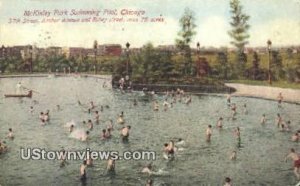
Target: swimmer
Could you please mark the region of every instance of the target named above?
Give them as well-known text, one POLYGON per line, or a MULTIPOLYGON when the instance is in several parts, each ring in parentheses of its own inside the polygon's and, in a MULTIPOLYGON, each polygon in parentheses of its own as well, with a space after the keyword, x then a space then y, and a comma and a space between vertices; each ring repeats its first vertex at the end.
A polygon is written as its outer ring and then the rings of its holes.
POLYGON ((12 129, 13 128, 9 128, 9 132, 8 133, 7 138, 12 139, 14 139, 14 135, 12 129))
POLYGON ((282 119, 282 118, 279 113, 277 115, 276 122, 278 129, 281 125, 283 120, 282 119))
POLYGON ((284 123, 284 127, 285 131, 289 132, 291 129, 291 125, 290 127, 291 122, 289 121, 286 122, 288 123, 284 123))
POLYGON ((291 140, 294 142, 298 142, 299 140, 299 133, 297 132, 292 136, 291 140))
POLYGON ((164 144, 163 155, 164 159, 169 160, 174 160, 175 156, 174 155, 174 149, 167 143, 164 144))
POLYGON ((235 103, 234 102, 231 106, 232 114, 232 120, 236 119, 235 118, 236 113, 237 115, 237 110, 236 112, 237 108, 237 107, 235 103))
POLYGON ((146 183, 146 186, 153 186, 153 180, 152 179, 148 179, 146 183))
POLYGON ((227 105, 230 106, 231 102, 231 96, 232 95, 228 94, 226 99, 227 101, 227 105))
POLYGON ((185 102, 188 106, 190 104, 192 100, 191 96, 188 96, 186 101, 185 102))
POLYGON ((283 98, 281 91, 277 97, 278 102, 278 106, 280 109, 283 99, 283 98))
POLYGON ((225 180, 225 182, 224 186, 232 186, 231 183, 231 179, 228 177, 226 177, 225 180))
POLYGON ((93 124, 91 120, 88 120, 88 121, 87 125, 89 130, 93 130, 93 124))
POLYGON ((152 173, 152 166, 150 162, 149 164, 148 164, 143 168, 141 172, 144 173, 148 174, 149 175, 153 174, 152 173))
POLYGON ((243 105, 244 109, 243 112, 245 115, 248 114, 247 106, 246 103, 243 105))
POLYGON ((48 111, 47 113, 44 114, 44 119, 45 121, 49 121, 50 120, 48 111))
POLYGON ((86 131, 85 134, 80 137, 81 141, 87 141, 89 139, 88 136, 89 135, 89 131, 86 131))
POLYGON ((240 138, 240 128, 238 126, 234 131, 234 136, 235 134, 236 138, 240 138))
POLYGON ((157 101, 156 100, 153 104, 153 110, 155 111, 159 111, 159 105, 157 101))
POLYGON ((169 102, 168 104, 167 99, 165 99, 164 103, 163 101, 164 111, 168 111, 167 110, 169 106, 169 102))
POLYGON ((236 160, 237 156, 237 155, 236 151, 232 151, 231 155, 230 156, 230 160, 236 160))
POLYGON ((44 113, 42 112, 40 112, 39 118, 40 120, 44 120, 44 113))
POLYGON ((74 129, 74 125, 72 124, 69 129, 69 132, 72 133, 74 129))
POLYGON ((236 138, 238 143, 237 146, 240 147, 241 147, 241 141, 240 132, 240 128, 238 127, 234 130, 234 134, 236 138))
POLYGON ((223 118, 221 116, 217 122, 217 127, 218 129, 222 129, 223 125, 222 124, 223 118))
POLYGON ((296 150, 292 148, 291 147, 290 152, 285 158, 286 163, 288 158, 289 158, 293 160, 294 162, 294 173, 299 180, 300 178, 299 170, 300 166, 300 160, 299 155, 294 151, 296 150))
POLYGON ((101 139, 104 140, 106 139, 106 129, 104 129, 102 130, 101 139))
POLYGON ((33 114, 34 110, 33 106, 31 106, 30 109, 30 113, 33 114))
POLYGON ((100 107, 100 112, 103 112, 104 109, 102 105, 100 107))
POLYGON ((208 128, 206 130, 206 142, 210 142, 211 141, 212 129, 211 130, 212 126, 210 125, 208 125, 208 128))
POLYGON ((86 181, 86 172, 87 164, 86 160, 84 160, 82 165, 80 167, 80 180, 82 181, 86 181))
POLYGON ((129 134, 129 132, 131 128, 131 126, 125 126, 127 127, 123 127, 121 130, 121 137, 123 142, 128 142, 129 134))
POLYGON ((107 172, 110 173, 115 173, 115 159, 112 159, 112 156, 110 156, 107 163, 107 172))
MULTIPOLYGON (((124 124, 125 122, 122 114, 120 114, 117 120, 117 123, 120 124, 124 124)), ((122 113, 123 113, 123 112, 122 111, 122 113)))
POLYGON ((266 119, 265 114, 263 114, 260 122, 263 126, 266 122, 266 119))
POLYGON ((109 127, 106 131, 105 136, 106 138, 110 138, 111 136, 111 129, 109 127))
POLYGON ((98 124, 100 123, 100 116, 98 111, 95 111, 95 123, 98 124))
POLYGON ((2 154, 2 153, 7 151, 7 146, 4 144, 5 143, 0 141, 0 154, 2 154))
POLYGON ((57 111, 60 111, 61 110, 60 105, 56 105, 57 111))
POLYGON ((92 100, 90 103, 90 108, 91 110, 95 108, 95 106, 92 100))
POLYGON ((82 105, 83 104, 79 101, 81 100, 79 100, 77 101, 78 105, 82 105))
POLYGON ((41 121, 41 125, 43 126, 47 123, 46 122, 43 118, 41 121))

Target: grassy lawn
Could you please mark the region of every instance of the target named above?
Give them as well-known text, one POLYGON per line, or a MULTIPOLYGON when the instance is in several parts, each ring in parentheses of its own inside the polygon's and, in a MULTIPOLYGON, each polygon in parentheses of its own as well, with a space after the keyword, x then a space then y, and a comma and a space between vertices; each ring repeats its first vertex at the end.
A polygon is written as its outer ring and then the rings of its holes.
POLYGON ((300 83, 292 83, 284 81, 276 81, 272 82, 272 85, 268 85, 270 84, 266 81, 262 81, 246 80, 230 80, 232 81, 228 81, 228 83, 238 83, 250 85, 268 86, 274 87, 287 88, 296 89, 300 89, 300 83))

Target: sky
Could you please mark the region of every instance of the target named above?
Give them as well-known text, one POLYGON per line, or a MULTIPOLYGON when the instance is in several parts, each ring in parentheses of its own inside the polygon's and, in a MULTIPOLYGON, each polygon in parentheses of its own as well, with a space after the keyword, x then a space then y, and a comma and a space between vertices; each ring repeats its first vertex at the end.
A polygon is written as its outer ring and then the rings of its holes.
MULTIPOLYGON (((174 44, 180 30, 179 21, 186 7, 192 10, 195 14, 196 22, 196 34, 191 45, 196 45, 199 41, 202 47, 231 47, 228 32, 230 29, 230 13, 229 0, 0 0, 0 45, 10 46, 15 45, 35 44, 39 47, 46 47, 51 45, 62 46, 86 47, 91 48, 95 39, 100 44, 105 44, 114 43, 123 45, 127 42, 131 43, 131 47, 140 47, 148 42, 152 42, 155 46, 162 45, 169 45, 174 44), (35 24, 31 23, 23 24, 9 23, 10 18, 31 19, 41 19, 45 17, 24 17, 24 10, 43 10, 53 12, 55 9, 71 11, 72 9, 79 10, 117 10, 119 15, 122 9, 138 11, 145 11, 145 17, 154 18, 158 17, 164 18, 164 22, 148 23, 142 22, 134 23, 130 22, 114 23, 39 23, 35 24)), ((246 14, 250 15, 249 47, 264 46, 269 38, 275 46, 300 45, 300 0, 240 0, 246 14)), ((109 16, 100 14, 100 16, 105 18, 120 17, 120 15, 114 16, 109 16)), ((137 16, 124 16, 125 21, 129 17, 136 18, 142 18, 137 16)), ((66 18, 57 16, 53 18, 66 18)), ((91 16, 81 16, 81 18, 91 16)), ((75 16, 70 18, 79 18, 75 16)))

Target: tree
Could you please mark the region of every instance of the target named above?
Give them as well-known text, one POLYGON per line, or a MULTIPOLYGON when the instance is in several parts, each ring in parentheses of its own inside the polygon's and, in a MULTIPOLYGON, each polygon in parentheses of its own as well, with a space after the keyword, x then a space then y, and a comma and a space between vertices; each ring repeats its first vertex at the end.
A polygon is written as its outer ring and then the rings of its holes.
POLYGON ((249 30, 250 26, 248 23, 250 16, 247 15, 243 13, 243 8, 239 0, 231 0, 230 2, 230 6, 231 10, 230 11, 232 15, 232 17, 231 15, 232 20, 230 23, 231 27, 232 25, 232 30, 231 30, 228 32, 229 36, 233 39, 231 42, 231 44, 235 46, 238 50, 239 52, 243 52, 246 44, 248 44, 248 42, 247 40, 250 36, 247 31, 249 30))
POLYGON ((179 49, 183 52, 184 56, 184 67, 183 71, 186 76, 190 72, 192 72, 192 61, 190 43, 191 43, 193 38, 196 33, 195 29, 196 27, 195 21, 194 12, 188 8, 186 8, 183 15, 180 19, 179 21, 181 29, 178 34, 179 38, 177 39, 176 40, 176 44, 179 49))
POLYGON ((228 33, 229 35, 232 39, 231 44, 235 46, 237 49, 237 54, 236 58, 237 66, 237 72, 240 76, 244 75, 246 61, 247 57, 245 53, 244 52, 245 45, 249 43, 248 42, 247 40, 250 36, 248 33, 250 26, 248 23, 250 16, 249 16, 244 13, 243 12, 243 8, 239 0, 231 0, 230 3, 231 12, 232 16, 231 15, 232 20, 229 24, 233 27, 232 28, 228 33))

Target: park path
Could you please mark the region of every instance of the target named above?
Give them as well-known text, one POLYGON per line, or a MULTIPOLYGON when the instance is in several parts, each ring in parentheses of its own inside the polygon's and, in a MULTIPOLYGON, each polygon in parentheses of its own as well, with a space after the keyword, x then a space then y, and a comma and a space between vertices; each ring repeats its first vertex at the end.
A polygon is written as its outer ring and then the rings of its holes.
POLYGON ((229 87, 235 88, 237 90, 231 95, 235 96, 239 96, 254 97, 267 99, 276 100, 279 93, 282 93, 285 102, 291 102, 295 103, 300 104, 300 90, 298 89, 278 88, 278 87, 258 86, 241 84, 233 83, 226 83, 225 85, 229 87))

